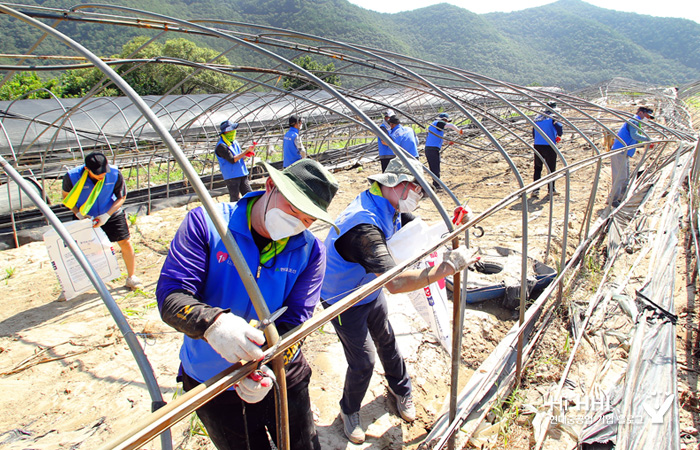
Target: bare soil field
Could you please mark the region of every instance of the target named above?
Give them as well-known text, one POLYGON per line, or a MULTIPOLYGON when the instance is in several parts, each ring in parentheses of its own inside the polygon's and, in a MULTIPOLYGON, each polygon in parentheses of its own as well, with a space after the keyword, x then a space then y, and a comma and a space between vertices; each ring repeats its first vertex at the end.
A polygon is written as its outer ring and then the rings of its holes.
MULTIPOLYGON (((0 447, 10 449, 94 449, 138 424, 151 410, 149 394, 127 345, 95 290, 66 302, 57 301, 61 291, 42 241, 0 253, 0 303, 0 386, 2 393, 0 420, 0 447)), ((378 363, 360 415, 368 435, 363 446, 347 443, 338 414, 346 363, 340 344, 329 325, 307 338, 303 349, 314 370, 311 393, 323 448, 416 449, 444 409, 448 395, 450 358, 404 296, 389 296, 392 320, 413 379, 418 419, 409 425, 398 417, 382 376, 382 367, 378 363)), ((123 287, 124 277, 107 284, 149 358, 165 400, 170 401, 182 391, 175 380, 181 335, 160 321, 155 301, 155 286, 170 241, 187 210, 198 205, 194 203, 139 216, 130 229, 137 254, 137 274, 145 284, 143 291, 131 292, 123 287)), ((686 393, 681 415, 682 427, 692 436, 686 441, 693 445, 699 422, 700 400, 697 395, 698 373, 698 313, 695 298, 695 281, 686 278, 691 262, 683 240, 679 255, 676 305, 685 326, 678 326, 679 389, 686 393)), ((495 152, 479 158, 452 149, 444 154, 443 177, 461 200, 466 200, 477 214, 519 187, 510 169, 495 152)), ((464 384, 517 320, 517 313, 494 303, 469 304, 464 328, 460 384, 464 384)), ((533 356, 516 402, 535 403, 546 385, 556 382, 567 358, 568 312, 562 307, 533 356)), ((546 252, 550 200, 546 196, 529 200, 529 255, 555 268, 560 260, 564 195, 555 197, 552 248, 546 252)), ((487 249, 497 245, 521 250, 521 204, 514 203, 481 222, 486 235, 471 239, 471 245, 487 249)), ((335 173, 341 187, 330 208, 335 216, 367 185, 366 176, 381 171, 378 161, 335 173)), ((573 206, 569 216, 568 254, 576 246, 592 177, 592 168, 573 173, 571 195, 573 206)), ((493 445, 505 448, 531 448, 531 415, 515 415, 493 445)), ((172 429, 175 449, 213 449, 194 420, 184 420, 172 429)), ((594 210, 594 220, 602 213, 609 186, 609 171, 606 167, 594 210)), ((532 155, 525 153, 515 160, 527 183, 531 179, 532 155)), ((430 203, 424 200, 416 213, 428 221, 439 221, 439 215, 430 203)), ((570 295, 583 295, 595 288, 581 281, 570 295)), ((578 148, 566 155, 571 163, 590 155, 578 148)), ((324 239, 327 227, 314 224, 312 232, 324 239)), ((453 206, 445 192, 438 195, 450 212, 453 206)), ((559 447, 550 442, 547 448, 572 448, 567 441, 559 447)), ((576 356, 583 361, 590 356, 591 349, 576 356)), ((160 448, 159 439, 144 448, 160 448)), ((557 189, 563 193, 564 181, 558 180, 557 189)))

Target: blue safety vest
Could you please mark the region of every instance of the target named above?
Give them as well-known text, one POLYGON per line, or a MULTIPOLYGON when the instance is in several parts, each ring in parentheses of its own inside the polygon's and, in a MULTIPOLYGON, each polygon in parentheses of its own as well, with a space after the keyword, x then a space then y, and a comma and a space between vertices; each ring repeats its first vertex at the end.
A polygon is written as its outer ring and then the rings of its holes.
MULTIPOLYGON (((96 201, 87 213, 89 216, 96 217, 107 212, 118 199, 114 193, 114 188, 119 176, 119 171, 116 166, 109 165, 110 171, 106 173, 104 184, 96 201)), ((88 175, 75 207, 80 208, 87 200, 96 183, 88 175)), ((82 165, 68 171, 68 174, 74 186, 77 184, 83 173, 86 166, 82 165)))
MULTIPOLYGON (((636 114, 633 119, 629 120, 632 124, 625 122, 620 129, 616 135, 625 143, 621 143, 617 138, 612 145, 611 150, 619 149, 630 145, 634 145, 638 143, 638 141, 634 140, 631 135, 629 128, 629 126, 639 126, 639 121, 642 119, 636 114)), ((636 147, 627 151, 627 155, 631 157, 636 153, 636 147)))
POLYGON ((552 143, 556 142, 557 133, 557 129, 555 127, 554 121, 552 118, 544 116, 538 116, 544 118, 541 120, 536 119, 535 123, 536 127, 534 130, 534 145, 551 145, 545 138, 542 134, 543 133, 550 139, 552 143))
MULTIPOLYGON (((247 321, 258 318, 242 281, 226 249, 209 216, 205 213, 207 219, 209 252, 207 266, 207 275, 203 297, 208 305, 225 309, 230 309, 232 313, 243 318, 247 321)), ((306 230, 290 238, 285 248, 270 261, 260 268, 257 284, 269 310, 273 312, 280 308, 292 289, 297 279, 307 266, 316 239, 310 231, 306 230)), ((227 224, 249 268, 253 274, 257 273, 260 261, 260 252, 254 241, 248 226, 246 210, 247 204, 251 198, 263 195, 262 190, 246 194, 238 203, 216 203, 217 211, 227 224)), ((223 358, 203 339, 192 339, 185 335, 180 357, 184 371, 201 383, 232 365, 223 358)))
MULTIPOLYGON (((388 145, 382 143, 380 138, 378 140, 378 152, 379 156, 394 156, 394 153, 388 145)), ((384 123, 383 123, 378 127, 385 132, 384 138, 385 142, 389 139, 389 135, 390 131, 384 123)))
POLYGON ((283 167, 287 167, 297 161, 301 159, 301 155, 296 145, 295 141, 299 133, 299 128, 291 127, 284 136, 283 141, 283 167))
POLYGON ((416 158, 418 158, 418 141, 414 131, 410 128, 402 125, 398 125, 390 131, 390 136, 394 142, 416 158))
MULTIPOLYGON (((348 262, 340 256, 335 248, 335 242, 338 238, 358 224, 371 224, 377 226, 384 234, 388 241, 400 227, 399 215, 389 201, 382 197, 374 195, 367 190, 357 196, 336 221, 340 235, 332 227, 324 243, 327 249, 327 262, 325 275, 320 297, 330 304, 335 303, 351 293, 357 288, 375 279, 376 275, 371 273, 367 274, 361 264, 348 262)), ((357 305, 366 304, 372 302, 379 296, 381 288, 356 304, 357 305)))
MULTIPOLYGON (((236 163, 232 163, 225 159, 217 155, 221 171, 224 179, 238 178, 239 177, 247 176, 249 172, 243 158, 236 163)), ((242 151, 240 145, 234 140, 231 145, 227 145, 221 137, 217 145, 227 146, 230 152, 235 156, 240 155, 242 151)))
POLYGON ((443 144, 443 136, 445 131, 444 129, 446 122, 438 120, 431 124, 428 128, 428 133, 426 137, 425 147, 434 147, 441 148, 443 144))

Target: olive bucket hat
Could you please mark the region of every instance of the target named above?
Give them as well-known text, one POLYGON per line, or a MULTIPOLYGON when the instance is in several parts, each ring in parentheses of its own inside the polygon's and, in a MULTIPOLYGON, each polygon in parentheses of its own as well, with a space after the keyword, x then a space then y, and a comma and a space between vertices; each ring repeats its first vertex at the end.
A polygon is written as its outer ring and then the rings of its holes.
POLYGON ((334 176, 315 160, 304 158, 294 163, 283 170, 276 169, 266 162, 262 161, 257 164, 264 166, 273 182, 285 199, 297 209, 310 216, 330 224, 337 230, 328 211, 328 207, 337 191, 339 186, 334 176))
MULTIPOLYGON (((390 187, 396 186, 402 182, 405 181, 416 183, 416 179, 412 172, 404 164, 397 156, 391 160, 387 166, 385 172, 380 174, 369 176, 368 180, 377 182, 385 186, 390 187)), ((417 173, 422 174, 423 172, 423 165, 417 160, 413 159, 409 159, 409 163, 417 173)))

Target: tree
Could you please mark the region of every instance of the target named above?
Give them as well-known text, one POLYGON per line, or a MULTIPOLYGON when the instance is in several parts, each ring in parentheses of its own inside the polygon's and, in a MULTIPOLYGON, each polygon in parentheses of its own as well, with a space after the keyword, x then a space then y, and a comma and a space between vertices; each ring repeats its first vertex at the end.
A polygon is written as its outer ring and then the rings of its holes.
MULTIPOLYGON (((340 79, 335 73, 335 68, 332 62, 324 66, 318 62, 313 60, 310 55, 306 55, 293 60, 295 64, 311 72, 325 82, 332 85, 340 86, 340 79)), ((313 83, 304 79, 293 76, 285 76, 283 82, 283 88, 290 91, 300 89, 311 90, 320 89, 320 87, 313 83)), ((290 68, 289 72, 293 72, 290 68)))
POLYGON ((56 79, 50 79, 46 81, 42 80, 35 72, 17 72, 5 83, 0 88, 0 100, 14 100, 19 98, 34 99, 47 99, 51 97, 50 93, 46 90, 56 93, 57 83, 56 79), (31 94, 27 95, 30 91, 31 94))
MULTIPOLYGON (((90 90, 102 80, 105 76, 98 68, 92 68, 69 70, 59 76, 58 80, 59 86, 59 96, 69 98, 76 98, 86 96, 90 90)), ((96 93, 95 96, 117 96, 119 91, 111 86, 96 93)), ((109 84, 109 79, 104 82, 109 84)))
POLYGON ((173 62, 157 62, 158 58, 169 58, 198 63, 213 63, 224 66, 229 65, 229 60, 223 56, 219 56, 219 52, 205 47, 200 47, 187 39, 179 38, 168 40, 163 44, 154 41, 142 48, 149 38, 140 36, 125 44, 121 53, 118 57, 126 59, 143 59, 148 61, 136 67, 132 64, 122 66, 117 70, 129 84, 141 95, 162 95, 169 93, 185 95, 189 94, 231 92, 238 88, 242 84, 226 74, 207 69, 200 69, 173 62))
MULTIPOLYGON (((148 36, 140 36, 133 39, 123 46, 121 53, 112 58, 136 60, 142 61, 126 63, 115 68, 122 78, 140 95, 163 95, 167 93, 181 94, 233 92, 241 83, 226 74, 208 69, 200 70, 195 74, 195 68, 171 62, 158 62, 158 58, 171 58, 200 63, 210 63, 220 54, 216 51, 205 47, 199 47, 191 41, 180 38, 168 40, 163 44, 156 41, 150 42, 148 36)), ((70 70, 59 76, 60 96, 71 97, 83 97, 99 82, 105 75, 97 68, 70 70)), ((124 95, 122 91, 112 85, 96 95, 108 96, 124 95)), ((213 61, 220 65, 229 65, 228 59, 222 56, 213 61)))
MULTIPOLYGON (((203 70, 190 67, 172 64, 167 64, 159 68, 163 78, 159 78, 162 85, 168 90, 177 86, 178 93, 184 94, 223 92, 231 92, 242 84, 230 76, 211 70, 203 70)), ((197 63, 214 63, 225 66, 229 65, 229 60, 216 51, 205 47, 199 47, 191 41, 181 38, 166 41, 162 50, 163 56, 181 59, 197 63)))

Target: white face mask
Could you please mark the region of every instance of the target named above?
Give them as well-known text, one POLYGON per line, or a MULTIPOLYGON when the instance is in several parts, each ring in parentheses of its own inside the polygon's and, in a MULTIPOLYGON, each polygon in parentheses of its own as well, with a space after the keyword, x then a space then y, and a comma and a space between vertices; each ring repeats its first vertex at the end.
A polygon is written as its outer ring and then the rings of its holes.
MULTIPOLYGON (((272 240, 276 241, 281 239, 299 234, 306 229, 306 225, 298 218, 285 212, 280 209, 275 207, 267 210, 264 221, 267 230, 272 240)), ((278 200, 275 197, 275 202, 278 200)))
POLYGON ((410 212, 414 211, 417 207, 418 203, 422 196, 418 193, 412 190, 409 190, 406 199, 400 199, 398 203, 400 212, 410 212))

